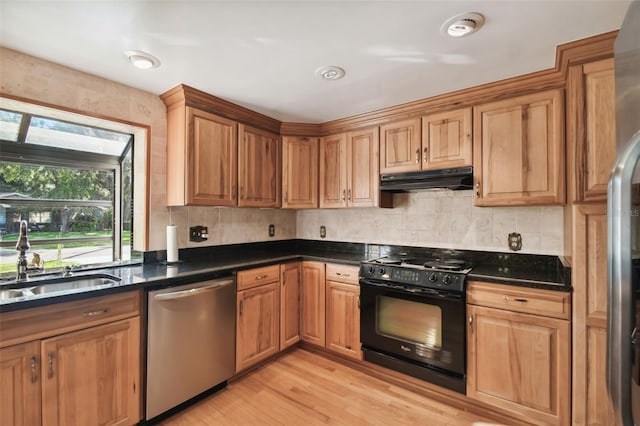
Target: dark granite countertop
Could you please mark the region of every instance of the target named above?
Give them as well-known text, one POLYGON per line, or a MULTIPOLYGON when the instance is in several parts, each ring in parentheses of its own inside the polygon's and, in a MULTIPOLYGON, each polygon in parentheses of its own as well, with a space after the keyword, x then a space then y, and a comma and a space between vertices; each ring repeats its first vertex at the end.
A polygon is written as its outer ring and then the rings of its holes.
MULTIPOLYGON (((430 250, 421 248, 299 240, 283 241, 181 250, 180 257, 183 261, 172 267, 162 263, 164 252, 145 253, 145 263, 76 272, 75 276, 96 273, 106 273, 117 277, 121 280, 115 284, 81 289, 75 289, 51 294, 30 295, 12 299, 0 300, 0 312, 5 312, 125 291, 154 289, 229 276, 237 271, 270 264, 298 260, 309 260, 357 265, 364 260, 369 260, 396 252, 419 251, 422 256, 430 250)), ((493 254, 482 252, 463 252, 473 259, 474 266, 468 279, 565 291, 571 291, 568 268, 564 268, 557 257, 529 255, 493 254)), ((20 285, 29 288, 38 284, 38 277, 20 285)), ((0 282, 0 289, 7 288, 9 282, 0 282)))

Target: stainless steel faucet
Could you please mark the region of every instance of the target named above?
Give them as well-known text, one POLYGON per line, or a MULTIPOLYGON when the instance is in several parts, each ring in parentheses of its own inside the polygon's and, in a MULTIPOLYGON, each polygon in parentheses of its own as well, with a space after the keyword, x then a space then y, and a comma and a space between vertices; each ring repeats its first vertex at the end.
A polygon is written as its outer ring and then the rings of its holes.
POLYGON ((28 276, 27 272, 28 266, 25 252, 30 249, 30 246, 27 235, 27 221, 23 220, 20 222, 19 237, 16 245, 16 249, 19 253, 17 263, 17 271, 16 280, 26 280, 28 276))

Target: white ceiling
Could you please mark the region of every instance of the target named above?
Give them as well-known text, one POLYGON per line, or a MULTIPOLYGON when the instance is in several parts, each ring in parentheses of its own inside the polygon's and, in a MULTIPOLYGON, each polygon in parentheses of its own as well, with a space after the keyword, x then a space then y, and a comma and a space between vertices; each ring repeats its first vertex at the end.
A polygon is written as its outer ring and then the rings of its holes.
POLYGON ((251 1, 134 1, 50 0, 46 1, 2 0, 0 4, 0 45, 157 94, 183 83, 284 121, 301 122, 323 122, 506 78, 553 67, 556 45, 620 28, 630 0, 468 1, 251 1), (455 15, 473 11, 485 15, 485 24, 478 33, 456 39, 441 34, 442 22, 455 15), (162 63, 160 68, 146 71, 133 68, 124 55, 125 50, 142 50, 157 56, 162 63), (314 73, 315 69, 326 65, 339 65, 346 70, 346 77, 339 81, 322 81, 314 73))

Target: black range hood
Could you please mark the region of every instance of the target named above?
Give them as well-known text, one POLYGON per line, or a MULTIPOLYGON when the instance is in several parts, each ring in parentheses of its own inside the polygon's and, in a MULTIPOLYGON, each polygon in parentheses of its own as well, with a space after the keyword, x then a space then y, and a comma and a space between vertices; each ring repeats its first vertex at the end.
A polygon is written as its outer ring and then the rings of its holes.
POLYGON ((380 188, 381 191, 397 192, 404 192, 434 189, 442 189, 461 190, 473 188, 473 167, 466 167, 403 173, 381 175, 380 188))

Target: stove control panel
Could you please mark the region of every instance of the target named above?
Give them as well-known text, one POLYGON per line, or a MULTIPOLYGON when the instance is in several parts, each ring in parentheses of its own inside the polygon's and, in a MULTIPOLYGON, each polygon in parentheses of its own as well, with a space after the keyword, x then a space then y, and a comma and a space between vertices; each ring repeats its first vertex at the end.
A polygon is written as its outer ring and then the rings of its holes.
POLYGON ((454 291, 464 291, 464 282, 466 277, 466 273, 435 270, 429 269, 387 265, 382 265, 366 264, 361 264, 360 277, 416 286, 438 289, 448 289, 454 291))

